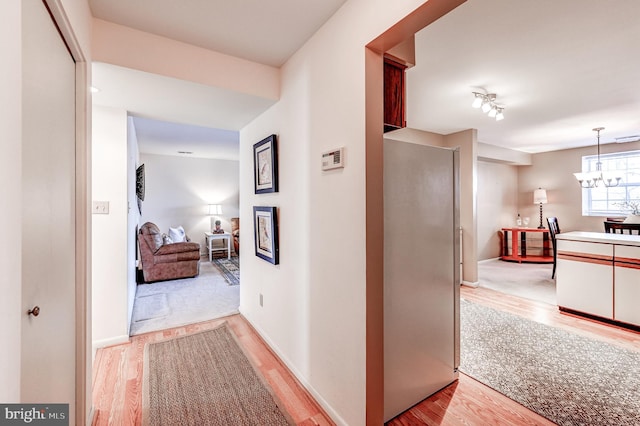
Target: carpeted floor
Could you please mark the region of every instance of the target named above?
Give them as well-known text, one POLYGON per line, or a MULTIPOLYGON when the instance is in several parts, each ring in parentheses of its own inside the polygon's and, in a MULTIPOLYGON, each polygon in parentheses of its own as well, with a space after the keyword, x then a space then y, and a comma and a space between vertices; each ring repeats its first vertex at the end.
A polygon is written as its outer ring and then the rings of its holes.
POLYGON ((556 303, 556 293, 555 280, 551 279, 552 270, 553 264, 541 264, 508 262, 497 259, 483 261, 478 263, 478 274, 479 286, 488 288, 508 294, 555 305, 556 303))
POLYGON ((138 285, 133 310, 133 316, 129 335, 135 335, 213 319, 237 313, 239 305, 239 285, 229 285, 222 273, 208 261, 200 260, 200 273, 196 278, 191 278, 138 285))
POLYGON ((503 312, 466 301, 461 299, 461 371, 560 425, 640 425, 640 353, 627 350, 503 312))
POLYGON ((155 343, 150 343, 145 346, 143 392, 143 425, 275 425, 292 425, 280 410, 271 391, 240 348, 227 324, 223 323, 219 328, 155 343))

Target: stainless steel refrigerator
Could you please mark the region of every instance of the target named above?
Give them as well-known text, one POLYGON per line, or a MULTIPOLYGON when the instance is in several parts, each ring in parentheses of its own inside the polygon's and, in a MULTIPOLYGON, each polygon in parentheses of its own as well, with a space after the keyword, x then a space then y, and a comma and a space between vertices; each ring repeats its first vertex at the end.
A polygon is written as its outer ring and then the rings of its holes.
POLYGON ((459 361, 459 289, 460 281, 459 168, 459 151, 385 139, 384 146, 384 413, 386 422, 456 380, 459 361))

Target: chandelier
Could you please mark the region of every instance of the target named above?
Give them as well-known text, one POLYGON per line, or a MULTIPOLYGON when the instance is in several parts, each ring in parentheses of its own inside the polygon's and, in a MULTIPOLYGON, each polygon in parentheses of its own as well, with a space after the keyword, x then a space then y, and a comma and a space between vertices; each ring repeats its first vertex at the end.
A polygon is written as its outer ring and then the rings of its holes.
POLYGON ((602 164, 600 161, 600 131, 604 130, 604 127, 598 127, 591 130, 598 132, 597 133, 597 155, 596 170, 591 172, 582 172, 574 173, 575 176, 582 188, 592 188, 597 187, 600 182, 606 187, 614 187, 619 185, 622 178, 619 173, 616 172, 602 173, 602 164))
POLYGON ((489 117, 494 118, 498 121, 504 119, 504 106, 495 103, 496 98, 496 94, 488 94, 477 92, 473 92, 474 98, 472 105, 473 108, 481 108, 483 112, 488 114, 489 117))

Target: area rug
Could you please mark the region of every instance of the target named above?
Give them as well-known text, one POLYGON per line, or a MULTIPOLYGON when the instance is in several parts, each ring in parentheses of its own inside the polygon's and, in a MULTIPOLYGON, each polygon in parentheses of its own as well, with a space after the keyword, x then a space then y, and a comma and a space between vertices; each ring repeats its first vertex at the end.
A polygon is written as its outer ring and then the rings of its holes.
POLYGON ((142 425, 287 425, 292 424, 279 408, 271 391, 240 348, 227 324, 223 324, 215 329, 146 345, 144 357, 143 402, 142 425))
POLYGON ((230 286, 221 272, 208 261, 200 261, 200 274, 194 278, 189 278, 137 285, 130 328, 130 336, 218 318, 238 313, 240 297, 239 286, 230 286))
POLYGON ((225 278, 229 285, 239 285, 240 281, 240 277, 239 256, 232 256, 230 259, 226 258, 213 258, 212 262, 219 270, 225 278))
POLYGON ((553 264, 518 263, 503 261, 498 259, 486 260, 478 263, 478 276, 479 286, 492 289, 500 292, 537 301, 556 305, 556 292, 555 281, 551 278, 553 264))
POLYGON ((138 309, 134 309, 132 321, 137 322, 145 321, 157 318, 163 318, 169 315, 171 311, 168 301, 168 297, 166 293, 157 293, 155 294, 151 294, 147 296, 142 296, 137 300, 138 304, 138 309))
POLYGON ((569 332, 476 304, 461 299, 461 362, 460 371, 492 388, 552 421, 560 425, 640 425, 640 353, 616 347, 610 344, 589 339, 569 332))

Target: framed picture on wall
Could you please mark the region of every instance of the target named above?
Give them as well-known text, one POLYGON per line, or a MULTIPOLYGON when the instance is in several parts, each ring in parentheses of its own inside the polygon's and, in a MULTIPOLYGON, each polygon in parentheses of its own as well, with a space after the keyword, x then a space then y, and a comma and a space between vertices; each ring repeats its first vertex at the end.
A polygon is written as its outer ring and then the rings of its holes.
POLYGON ((263 193, 278 192, 278 172, 277 149, 277 139, 275 133, 253 145, 254 157, 255 194, 263 193))
POLYGON ((277 211, 277 207, 270 207, 254 206, 253 210, 254 214, 254 232, 255 250, 256 256, 261 258, 275 265, 279 264, 279 239, 278 232, 277 211))
POLYGON ((142 163, 136 170, 136 187, 137 203, 140 214, 141 214, 142 204, 144 200, 145 196, 145 167, 142 163))

